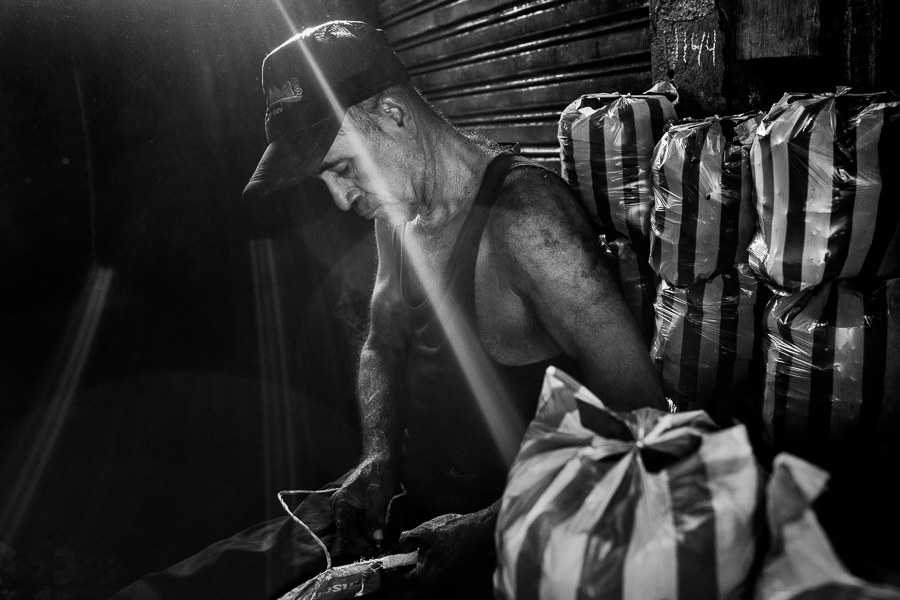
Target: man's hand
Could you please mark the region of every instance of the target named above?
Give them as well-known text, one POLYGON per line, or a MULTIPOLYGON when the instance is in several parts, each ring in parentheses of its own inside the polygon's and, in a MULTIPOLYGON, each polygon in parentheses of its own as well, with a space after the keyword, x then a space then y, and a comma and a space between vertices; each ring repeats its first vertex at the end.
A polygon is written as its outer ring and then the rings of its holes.
POLYGON ((490 573, 493 569, 493 529, 496 519, 496 511, 493 507, 480 512, 469 514, 448 514, 437 517, 401 535, 396 552, 408 552, 419 549, 417 565, 394 583, 400 595, 410 593, 415 597, 417 591, 445 588, 449 583, 457 584, 462 580, 471 578, 482 572, 490 573))
POLYGON ((395 478, 388 460, 380 457, 370 457, 364 459, 347 478, 341 488, 332 497, 331 504, 337 528, 340 554, 358 557, 376 555, 384 538, 384 531, 387 509, 394 492, 395 478))

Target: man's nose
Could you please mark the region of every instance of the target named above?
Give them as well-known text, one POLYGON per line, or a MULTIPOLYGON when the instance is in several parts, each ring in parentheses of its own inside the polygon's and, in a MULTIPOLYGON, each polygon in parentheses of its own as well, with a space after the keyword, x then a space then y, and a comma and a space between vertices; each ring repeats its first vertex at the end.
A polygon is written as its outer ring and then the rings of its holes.
POLYGON ((348 211, 361 194, 351 185, 339 181, 335 178, 329 178, 325 181, 334 202, 338 208, 344 211, 348 211))

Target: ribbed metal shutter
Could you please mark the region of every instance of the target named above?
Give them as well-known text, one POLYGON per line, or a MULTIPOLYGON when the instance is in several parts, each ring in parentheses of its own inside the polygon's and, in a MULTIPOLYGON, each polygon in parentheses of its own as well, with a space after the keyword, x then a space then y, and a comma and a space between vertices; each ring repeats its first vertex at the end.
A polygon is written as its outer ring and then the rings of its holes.
POLYGON ((392 45, 411 72, 415 84, 458 128, 480 132, 496 140, 520 142, 523 154, 558 170, 557 122, 562 109, 581 94, 597 92, 641 93, 651 85, 649 6, 645 0, 386 0, 379 2, 380 21, 392 45))

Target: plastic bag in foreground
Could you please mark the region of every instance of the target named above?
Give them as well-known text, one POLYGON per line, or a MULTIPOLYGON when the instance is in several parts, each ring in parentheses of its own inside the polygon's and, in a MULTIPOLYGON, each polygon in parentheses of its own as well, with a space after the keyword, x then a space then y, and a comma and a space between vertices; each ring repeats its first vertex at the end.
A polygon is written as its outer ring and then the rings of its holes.
POLYGON ((623 414, 607 409, 597 397, 560 370, 548 368, 537 414, 531 423, 513 465, 503 497, 496 534, 498 567, 494 577, 496 598, 518 600, 595 598, 644 600, 730 597, 743 586, 754 556, 756 536, 754 518, 761 490, 760 474, 743 425, 720 430, 704 412, 669 413, 647 408, 623 414))
POLYGON ((754 597, 758 600, 900 600, 900 590, 872 585, 850 574, 840 561, 811 508, 812 503, 823 491, 828 479, 827 472, 790 454, 782 453, 775 457, 772 474, 767 486, 767 515, 771 538, 771 546, 761 574, 756 583, 754 597))

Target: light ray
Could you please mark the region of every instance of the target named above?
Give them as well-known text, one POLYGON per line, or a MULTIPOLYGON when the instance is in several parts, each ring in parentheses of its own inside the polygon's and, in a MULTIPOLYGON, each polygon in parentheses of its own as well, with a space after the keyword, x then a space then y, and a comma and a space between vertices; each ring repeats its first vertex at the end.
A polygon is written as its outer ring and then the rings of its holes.
MULTIPOLYGON (((296 487, 297 468, 296 461, 296 438, 294 412, 295 407, 290 394, 287 378, 287 355, 279 287, 272 239, 249 241, 255 307, 260 371, 264 486, 263 509, 267 520, 274 518, 276 509, 271 503, 270 491, 283 485, 282 476, 287 473, 289 487, 296 487)), ((266 555, 266 596, 274 592, 277 565, 274 557, 266 555)), ((303 435, 309 439, 308 419, 302 417, 299 422, 304 429, 303 435)), ((301 402, 300 411, 304 408, 301 402)))
POLYGON ((46 412, 40 420, 40 425, 25 459, 18 470, 18 475, 12 487, 8 492, 0 516, 0 539, 11 541, 15 538, 30 506, 31 501, 54 450, 81 379, 85 365, 92 348, 105 306, 113 277, 113 270, 108 267, 92 267, 90 274, 77 309, 73 312, 70 331, 75 333, 65 339, 60 348, 61 356, 65 356, 64 366, 58 376, 52 375, 47 379, 55 381, 49 403, 45 406, 46 412))
MULTIPOLYGON (((470 325, 453 318, 451 299, 428 298, 436 308, 436 315, 473 392, 483 417, 491 433, 496 449, 506 464, 510 464, 518 448, 516 417, 509 395, 500 383, 497 375, 491 367, 483 350, 476 332, 470 325)), ((380 174, 351 120, 345 118, 343 122, 348 141, 361 151, 359 155, 364 172, 373 174, 374 194, 384 197, 390 197, 390 187, 380 174)), ((337 100, 329 82, 304 44, 300 41, 299 45, 336 115, 344 115, 345 111, 337 100)), ((409 239, 402 248, 421 282, 427 272, 422 250, 415 240, 409 239)), ((275 0, 293 34, 299 33, 287 12, 281 0, 275 0)), ((393 224, 406 217, 398 215, 387 215, 393 224)))
MULTIPOLYGON (((511 465, 521 441, 518 437, 520 428, 518 423, 520 419, 515 411, 509 394, 500 381, 499 376, 489 363, 489 359, 472 324, 455 316, 459 314, 454 305, 457 300, 451 297, 444 298, 436 297, 442 290, 435 289, 429 292, 429 301, 435 308, 436 316, 468 383, 480 410, 481 415, 491 434, 493 443, 504 464, 511 465)), ((409 237, 404 241, 403 250, 421 282, 427 271, 421 248, 415 240, 409 237)))
MULTIPOLYGON (((344 111, 336 97, 328 80, 325 76, 317 62, 308 50, 305 44, 302 40, 298 40, 297 42, 307 62, 310 66, 314 75, 325 93, 329 103, 336 115, 342 115, 344 111)), ((281 0, 275 0, 277 5, 294 36, 300 33, 297 29, 285 8, 281 0)))
MULTIPOLYGON (((272 240, 251 240, 250 249, 257 327, 258 346, 261 380, 262 417, 266 490, 273 489, 276 475, 280 475, 276 466, 284 465, 289 478, 288 485, 296 485, 293 478, 297 476, 296 453, 296 438, 294 430, 294 403, 289 392, 287 355, 281 299, 272 240)), ((270 496, 267 490, 265 500, 268 509, 270 496)), ((307 419, 301 419, 301 426, 307 428, 307 419)))
MULTIPOLYGON (((505 464, 511 464, 519 445, 518 433, 521 428, 509 394, 502 384, 487 355, 473 326, 456 316, 460 314, 455 305, 457 299, 450 297, 440 297, 444 290, 436 288, 428 292, 428 300, 435 309, 435 314, 477 402, 482 417, 490 432, 496 449, 505 464)), ((391 197, 391 188, 375 165, 372 156, 367 152, 360 133, 349 118, 344 118, 343 127, 348 139, 358 150, 365 172, 372 174, 373 194, 387 198, 391 197)), ((425 262, 423 249, 415 239, 410 236, 400 246, 420 283, 427 279, 428 268, 425 262)), ((394 224, 405 220, 405 215, 399 214, 400 208, 392 205, 384 205, 389 221, 394 224)))

